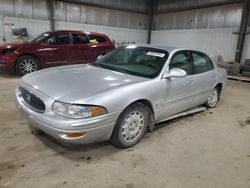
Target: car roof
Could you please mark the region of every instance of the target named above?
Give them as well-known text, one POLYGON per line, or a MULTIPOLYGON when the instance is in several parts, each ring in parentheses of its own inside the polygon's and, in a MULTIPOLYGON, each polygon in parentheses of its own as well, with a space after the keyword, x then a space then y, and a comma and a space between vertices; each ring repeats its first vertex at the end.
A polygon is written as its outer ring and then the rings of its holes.
POLYGON ((95 35, 106 36, 105 34, 94 32, 85 31, 81 30, 57 30, 53 31, 48 31, 52 33, 60 32, 64 32, 79 33, 91 34, 95 35))
POLYGON ((143 47, 154 48, 167 51, 169 53, 181 50, 189 50, 189 49, 178 47, 169 46, 154 44, 127 44, 129 45, 124 45, 126 46, 133 45, 143 47))
POLYGON ((177 51, 185 50, 199 52, 204 54, 208 56, 209 56, 209 55, 202 51, 190 48, 180 47, 169 46, 165 45, 157 44, 128 44, 124 46, 126 46, 133 45, 143 47, 154 48, 167 51, 169 53, 173 53, 177 51))

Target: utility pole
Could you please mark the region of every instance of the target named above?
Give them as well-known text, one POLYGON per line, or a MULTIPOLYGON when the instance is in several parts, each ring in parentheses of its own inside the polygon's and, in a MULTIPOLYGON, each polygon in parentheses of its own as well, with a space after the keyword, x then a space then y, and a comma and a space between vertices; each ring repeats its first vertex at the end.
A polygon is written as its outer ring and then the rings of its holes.
POLYGON ((243 8, 242 12, 241 21, 239 32, 238 40, 237 45, 235 57, 235 61, 238 63, 242 62, 241 61, 242 53, 244 47, 245 37, 247 29, 248 22, 249 18, 250 4, 250 0, 244 0, 243 4, 243 8))
POLYGON ((50 30, 54 31, 55 29, 55 20, 54 5, 54 0, 47 0, 47 6, 49 14, 50 28, 50 30))
POLYGON ((148 18, 148 24, 149 22, 148 27, 147 42, 147 44, 150 44, 151 42, 151 34, 153 22, 153 17, 154 5, 154 1, 152 0, 147 0, 148 18))

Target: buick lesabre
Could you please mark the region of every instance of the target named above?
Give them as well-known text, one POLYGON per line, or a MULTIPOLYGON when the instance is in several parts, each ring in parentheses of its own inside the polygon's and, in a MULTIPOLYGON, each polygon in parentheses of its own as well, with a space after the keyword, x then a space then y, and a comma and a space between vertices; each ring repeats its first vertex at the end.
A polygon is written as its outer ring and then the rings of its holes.
POLYGON ((65 142, 82 144, 109 140, 115 147, 124 148, 130 147, 138 143, 144 135, 147 129, 152 130, 159 123, 180 115, 197 112, 197 108, 204 105, 208 108, 213 108, 218 102, 225 85, 227 74, 225 70, 219 67, 205 54, 201 52, 187 49, 152 45, 128 45, 114 50, 91 64, 65 66, 47 69, 35 72, 22 77, 20 85, 16 90, 16 99, 17 107, 32 127, 41 130, 55 138, 65 142))

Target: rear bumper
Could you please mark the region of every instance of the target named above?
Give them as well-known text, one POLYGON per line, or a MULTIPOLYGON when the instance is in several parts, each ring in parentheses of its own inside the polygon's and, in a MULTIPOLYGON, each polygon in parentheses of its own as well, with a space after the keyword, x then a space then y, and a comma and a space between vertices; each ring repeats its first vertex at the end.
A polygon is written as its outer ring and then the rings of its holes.
POLYGON ((29 123, 31 125, 41 130, 47 134, 61 141, 76 144, 85 144, 103 141, 109 140, 111 136, 115 122, 116 118, 116 114, 108 114, 101 116, 93 118, 89 118, 80 120, 68 119, 62 120, 62 117, 60 117, 55 114, 50 113, 48 114, 41 114, 34 111, 24 104, 19 96, 19 92, 16 88, 16 104, 19 110, 23 116, 29 123), (82 136, 74 137, 68 137, 65 133, 78 133, 82 132, 86 133, 82 136))

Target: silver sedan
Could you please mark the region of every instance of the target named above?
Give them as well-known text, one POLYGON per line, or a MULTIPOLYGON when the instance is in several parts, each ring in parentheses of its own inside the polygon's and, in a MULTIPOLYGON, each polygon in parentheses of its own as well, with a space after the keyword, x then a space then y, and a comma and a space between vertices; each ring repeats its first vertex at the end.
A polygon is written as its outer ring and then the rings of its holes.
POLYGON ((130 147, 138 143, 148 129, 152 131, 155 125, 160 122, 176 117, 197 111, 201 105, 211 108, 216 105, 224 88, 225 82, 227 78, 227 74, 225 70, 219 67, 204 53, 187 49, 150 45, 128 45, 114 50, 108 54, 100 58, 91 64, 64 66, 47 69, 32 73, 22 77, 20 85, 16 90, 16 99, 17 107, 32 127, 40 130, 64 142, 77 143, 90 143, 108 140, 117 147, 122 148, 130 147))

